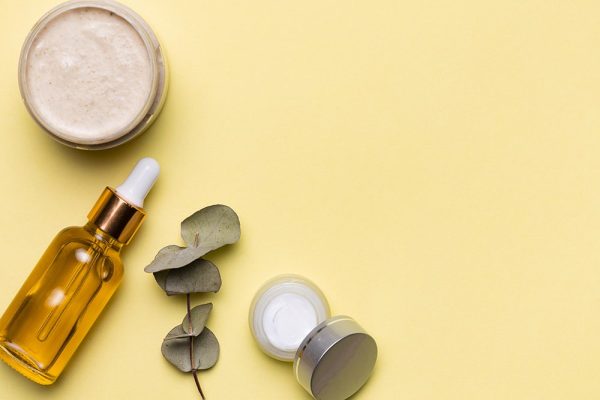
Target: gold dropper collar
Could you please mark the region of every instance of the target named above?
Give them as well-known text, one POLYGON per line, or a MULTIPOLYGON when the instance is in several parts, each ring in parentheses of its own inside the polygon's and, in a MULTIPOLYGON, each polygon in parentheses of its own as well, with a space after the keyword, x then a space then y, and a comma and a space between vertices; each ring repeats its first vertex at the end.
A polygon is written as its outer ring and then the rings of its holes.
POLYGON ((114 238, 121 243, 128 244, 141 225, 146 215, 142 209, 127 202, 119 196, 113 188, 106 187, 96 203, 88 215, 88 220, 100 229, 114 238))

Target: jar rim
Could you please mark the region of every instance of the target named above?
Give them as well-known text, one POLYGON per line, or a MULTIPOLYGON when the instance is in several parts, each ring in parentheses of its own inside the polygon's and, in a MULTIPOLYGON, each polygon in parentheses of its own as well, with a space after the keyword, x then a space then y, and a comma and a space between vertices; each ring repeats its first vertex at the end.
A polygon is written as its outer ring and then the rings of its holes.
POLYGON ((301 296, 307 300, 314 307, 315 315, 317 319, 315 326, 330 317, 331 314, 328 302, 325 296, 318 286, 308 279, 299 275, 291 274, 286 274, 274 277, 263 284, 256 293, 251 304, 249 312, 249 323, 252 334, 262 351, 271 357, 282 361, 293 362, 297 349, 291 350, 284 350, 273 345, 269 340, 262 324, 262 319, 265 310, 269 302, 279 295, 286 293, 293 293, 301 296))
POLYGON ((148 31, 149 27, 137 13, 123 4, 110 0, 69 0, 53 8, 47 12, 38 20, 29 33, 22 47, 19 62, 18 82, 22 98, 29 113, 40 126, 54 139, 71 147, 87 149, 94 148, 106 148, 115 146, 129 140, 141 132, 135 132, 134 136, 128 137, 132 132, 144 119, 151 109, 159 92, 160 68, 155 52, 155 47, 152 37, 153 33, 148 31), (32 97, 27 78, 27 68, 30 51, 33 43, 43 29, 53 20, 64 13, 81 8, 93 8, 105 10, 114 13, 127 22, 136 32, 143 41, 150 64, 150 74, 152 80, 149 93, 144 105, 134 119, 126 126, 121 129, 121 134, 104 141, 72 141, 65 137, 70 135, 61 134, 58 129, 43 118, 31 101, 32 97))

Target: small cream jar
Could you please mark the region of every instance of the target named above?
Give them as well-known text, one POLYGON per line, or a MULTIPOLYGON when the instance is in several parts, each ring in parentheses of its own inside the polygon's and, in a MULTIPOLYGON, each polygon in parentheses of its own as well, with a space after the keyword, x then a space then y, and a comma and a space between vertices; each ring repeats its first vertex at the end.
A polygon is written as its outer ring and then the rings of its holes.
POLYGON ((128 141, 142 133, 155 120, 163 105, 167 91, 167 67, 163 50, 151 28, 142 18, 130 9, 116 2, 104 0, 99 1, 77 0, 61 4, 44 15, 35 25, 29 34, 22 48, 19 64, 19 84, 21 95, 30 114, 39 125, 57 141, 75 148, 93 150, 110 148, 128 141))
POLYGON ((347 316, 339 316, 331 317, 327 301, 319 288, 308 279, 295 275, 282 275, 269 281, 261 287, 255 296, 250 308, 249 321, 251 331, 260 348, 268 355, 278 360, 292 362, 296 379, 316 400, 344 400, 355 394, 369 379, 377 358, 377 346, 374 339, 355 321, 347 316))

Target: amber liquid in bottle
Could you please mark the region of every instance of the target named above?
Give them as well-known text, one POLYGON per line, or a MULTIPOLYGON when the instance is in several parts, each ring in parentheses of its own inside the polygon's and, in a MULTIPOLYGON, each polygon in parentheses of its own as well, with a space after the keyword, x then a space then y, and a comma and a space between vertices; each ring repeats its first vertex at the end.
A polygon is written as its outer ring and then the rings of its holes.
POLYGON ((159 171, 158 163, 149 157, 140 160, 125 182, 116 189, 106 188, 88 215, 88 222, 85 226, 66 228, 55 237, 3 315, 0 319, 0 359, 31 380, 44 385, 52 384, 60 375, 121 282, 124 272, 120 256, 121 248, 130 242, 145 218, 145 214, 142 208, 144 199, 157 178, 159 171))
POLYGON ((121 282, 123 274, 120 252, 123 244, 89 222, 85 227, 68 228, 59 233, 50 245, 0 320, 0 358, 28 378, 41 384, 50 384, 55 381, 121 282))

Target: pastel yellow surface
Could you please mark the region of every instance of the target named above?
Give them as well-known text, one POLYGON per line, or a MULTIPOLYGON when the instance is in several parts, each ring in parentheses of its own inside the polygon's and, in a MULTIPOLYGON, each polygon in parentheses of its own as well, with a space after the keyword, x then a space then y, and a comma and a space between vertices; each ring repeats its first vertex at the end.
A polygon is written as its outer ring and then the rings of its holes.
POLYGON ((224 284, 220 293, 194 301, 212 300, 215 306, 209 325, 221 341, 222 357, 215 368, 199 375, 209 399, 309 399, 293 377, 291 366, 265 357, 254 343, 247 326, 248 306, 258 286, 276 274, 291 272, 308 276, 323 289, 335 314, 350 314, 375 336, 381 350, 375 373, 356 399, 524 399, 596 399, 600 397, 600 26, 599 1, 319 1, 190 1, 126 0, 153 25, 168 53, 171 69, 171 89, 161 118, 143 137, 115 150, 94 153, 71 150, 46 137, 27 114, 19 96, 16 73, 20 47, 31 25, 56 2, 0 0, 0 133, 0 225, 2 232, 0 275, 0 309, 6 307, 55 233, 65 225, 81 224, 105 184, 117 185, 139 157, 153 156, 162 164, 162 175, 146 206, 150 216, 124 257, 128 273, 123 286, 56 386, 39 387, 0 364, 0 399, 197 399, 192 378, 175 370, 160 356, 161 339, 184 315, 184 299, 166 297, 143 269, 161 246, 179 242, 179 221, 201 207, 216 203, 230 204, 242 217, 241 243, 209 257, 221 268, 224 284))

